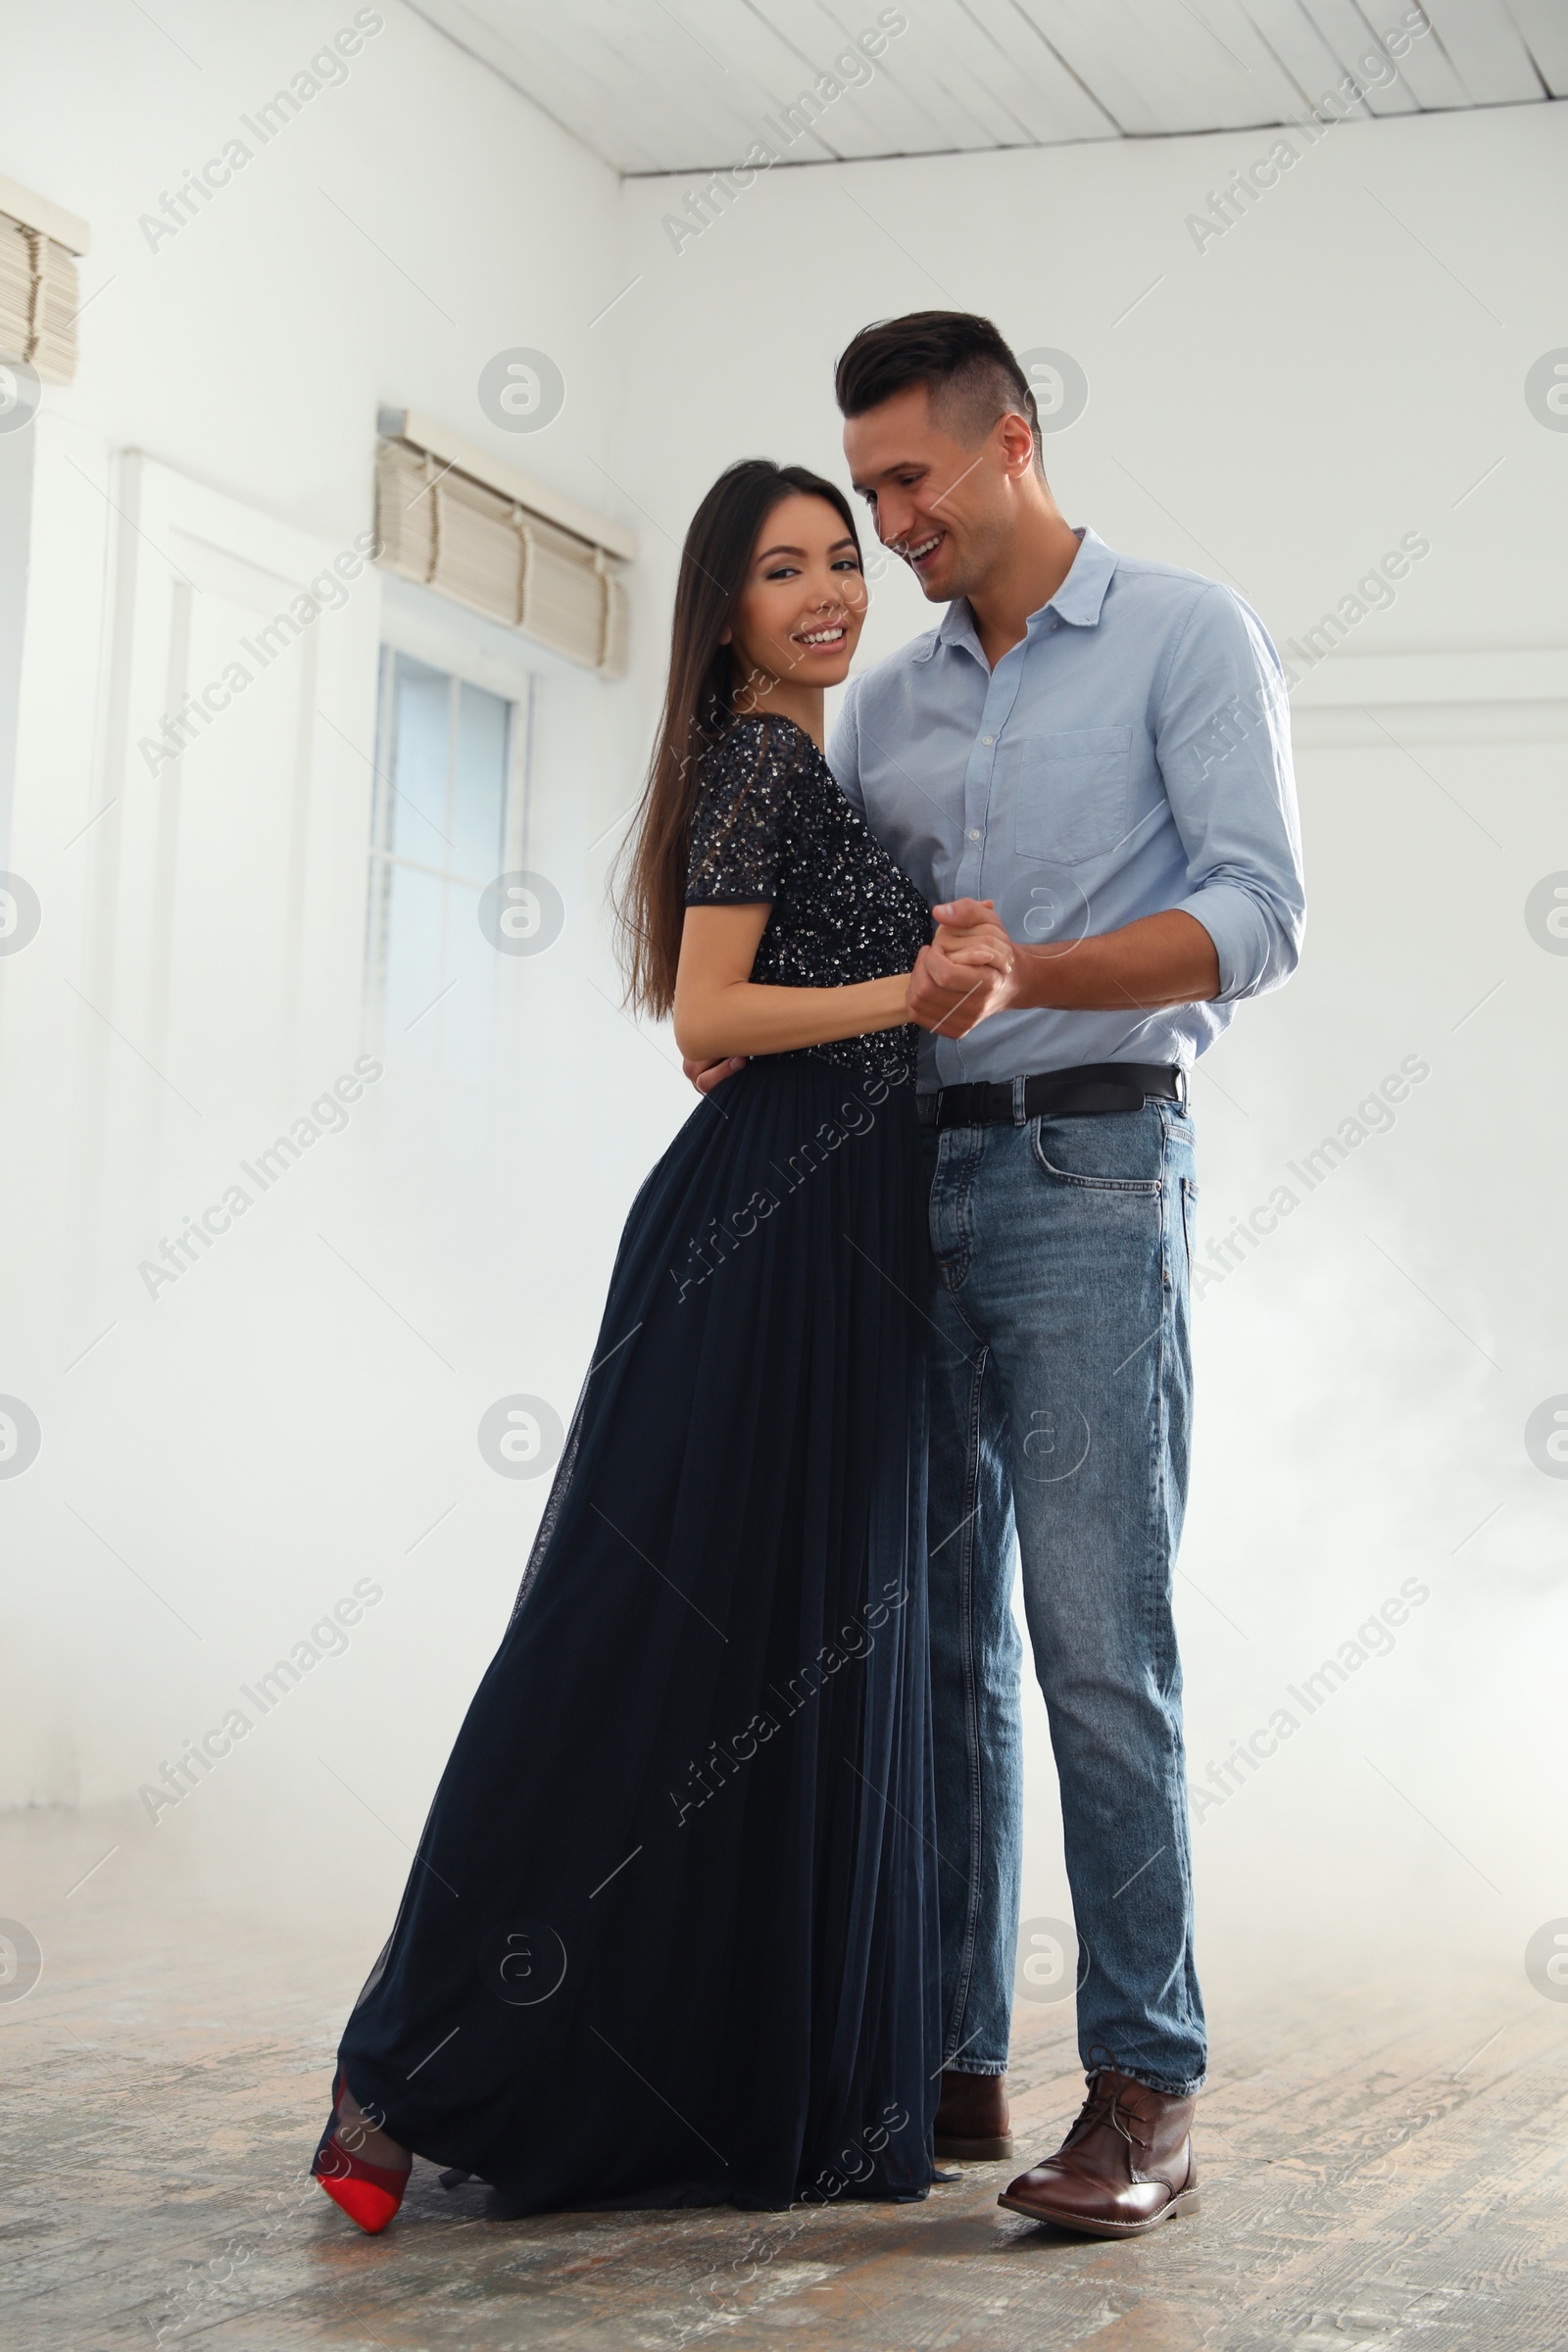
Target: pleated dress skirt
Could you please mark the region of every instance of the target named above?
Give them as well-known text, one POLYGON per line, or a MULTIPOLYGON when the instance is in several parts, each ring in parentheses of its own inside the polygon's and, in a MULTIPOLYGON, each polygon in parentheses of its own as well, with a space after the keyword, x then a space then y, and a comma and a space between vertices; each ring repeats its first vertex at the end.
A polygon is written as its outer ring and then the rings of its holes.
POLYGON ((914 2199, 928 2192, 940 2055, 925 1574, 925 1205, 913 1087, 805 1054, 755 1060, 698 1106, 638 1194, 621 1240, 601 1333, 510 1625, 469 1709, 441 1781, 391 1937, 351 2016, 339 2053, 353 2094, 405 2146, 493 2183, 510 2211, 714 2204, 780 2209, 799 2197, 914 2199))

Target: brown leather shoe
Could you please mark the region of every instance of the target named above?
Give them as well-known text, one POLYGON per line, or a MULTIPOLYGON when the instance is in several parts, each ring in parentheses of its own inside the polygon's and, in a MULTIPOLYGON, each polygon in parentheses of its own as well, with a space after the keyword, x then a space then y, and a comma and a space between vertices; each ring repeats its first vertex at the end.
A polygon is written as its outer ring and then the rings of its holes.
POLYGON ((940 2158, 973 2162, 1004 2160, 1013 2156, 1004 2076, 973 2074, 945 2068, 942 2078, 941 2096, 934 2127, 935 2155, 940 2158))
POLYGON ((1189 2130, 1196 2099, 1168 2096, 1107 2068, 1087 2077, 1088 2098, 1059 2151, 1016 2179, 999 2198, 999 2205, 1037 2221, 1098 2236, 1122 2237, 1145 2233, 1176 2215, 1198 2210, 1198 2178, 1189 2130))

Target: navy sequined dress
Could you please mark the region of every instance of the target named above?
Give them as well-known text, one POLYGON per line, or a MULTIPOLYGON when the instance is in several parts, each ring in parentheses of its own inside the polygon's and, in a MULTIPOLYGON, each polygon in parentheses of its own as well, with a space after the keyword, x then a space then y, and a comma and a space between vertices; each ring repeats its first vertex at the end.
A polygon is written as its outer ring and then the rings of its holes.
MULTIPOLYGON (((700 1103, 644 1184, 628 1216, 592 1362, 512 1618, 443 1774, 392 1936, 348 2023, 339 2054, 352 2092, 404 2145, 496 2184, 510 2210, 920 2197, 928 2191, 940 2046, 925 1599, 924 1206, 913 1095, 913 1032, 901 1030, 754 1060, 700 1103)), ((709 755, 692 830, 688 904, 771 903, 753 978, 793 985, 842 985, 907 969, 930 931, 922 900, 868 833, 808 738, 787 721, 744 719, 709 755)))

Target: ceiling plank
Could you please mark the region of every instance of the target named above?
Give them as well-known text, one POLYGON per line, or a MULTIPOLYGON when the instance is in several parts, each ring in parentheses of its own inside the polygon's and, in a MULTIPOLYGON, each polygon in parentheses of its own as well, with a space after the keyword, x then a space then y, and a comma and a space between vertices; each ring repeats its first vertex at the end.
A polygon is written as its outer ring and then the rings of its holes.
POLYGON ((1516 25, 1500 0, 1422 0, 1435 30, 1474 105, 1489 105, 1536 101, 1544 95, 1544 84, 1516 25))
POLYGON ((877 97, 875 76, 858 90, 845 88, 843 97, 829 97, 818 86, 848 43, 816 8, 781 11, 752 0, 667 0, 682 9, 682 19, 724 61, 734 78, 736 99, 747 121, 747 135, 728 160, 740 160, 754 140, 761 140, 788 161, 845 160, 876 144, 875 114, 868 118, 866 102, 877 97), (799 120, 810 125, 803 131, 784 121, 784 114, 804 101, 799 120))
MULTIPOLYGON (((1387 59, 1386 48, 1367 20, 1374 11, 1355 0, 1298 0, 1338 63, 1339 73, 1328 93, 1344 104, 1346 75, 1365 93, 1357 112, 1359 119, 1411 113, 1419 108, 1420 98, 1406 74, 1404 64, 1387 59)), ((1387 8, 1386 13, 1396 19, 1399 10, 1387 8)))
POLYGON ((1293 120, 1302 119, 1331 99, 1346 71, 1342 59, 1300 0, 1244 0, 1248 15, 1278 61, 1295 96, 1289 112, 1293 120))
POLYGON ((1568 11, 1559 0, 1507 0, 1508 11, 1542 79, 1553 97, 1568 97, 1568 11))
MULTIPOLYGON (((799 85, 794 81, 788 45, 750 11, 719 0, 571 0, 570 11, 554 10, 555 36, 617 62, 620 104, 609 129, 611 141, 634 129, 641 142, 652 147, 664 169, 714 169, 736 163, 760 135, 768 74, 793 98, 799 85)), ((817 160, 838 152, 831 144, 808 140, 808 150, 817 160)))
POLYGON ((1365 17, 1397 71, 1401 84, 1423 112, 1466 108, 1472 103, 1428 15, 1416 9, 1411 0, 1359 0, 1359 13, 1365 17))
POLYGON ((1242 0, 1257 34, 1274 56, 1293 95, 1287 111, 1293 120, 1307 115, 1338 82, 1343 72, 1339 59, 1298 0, 1242 0))
MULTIPOLYGON (((941 74, 921 59, 922 19, 906 11, 907 29, 890 37, 873 65, 872 79, 861 88, 851 89, 832 109, 833 129, 827 134, 841 154, 851 156, 932 153, 999 145, 981 118, 962 103, 941 74)), ((745 0, 745 5, 787 32, 815 72, 832 72, 832 60, 855 45, 858 30, 876 23, 868 10, 854 18, 842 18, 821 0, 745 0)), ((941 29, 932 34, 928 16, 922 45, 940 44, 941 29)))
POLYGON ((1043 145, 1117 135, 1113 121, 1036 25, 1023 15, 1015 0, 955 0, 955 14, 970 28, 963 36, 964 54, 972 58, 976 74, 1006 90, 1011 103, 1027 121, 1043 145))
MULTIPOLYGON (((1012 0, 1019 13, 1064 61, 1124 136, 1156 135, 1163 127, 1157 111, 1132 76, 1122 71, 1116 39, 1106 37, 1097 8, 1079 0, 1012 0)), ((1116 7, 1120 0, 1109 0, 1109 7, 1116 7)))
MULTIPOLYGON (((908 14, 908 29, 887 50, 880 69, 906 90, 947 133, 948 146, 971 148, 980 143, 1000 149, 1039 143, 1041 135, 1027 109, 1027 91, 961 7, 950 5, 939 16, 928 10, 908 14)), ((823 6, 839 23, 847 23, 855 0, 820 0, 823 6)), ((1053 119, 1059 125, 1062 117, 1057 109, 1053 119)))
POLYGON ((1167 135, 1191 130, 1249 127, 1279 120, 1292 95, 1288 79, 1247 17, 1204 0, 1019 0, 1019 5, 1128 135, 1167 135))
POLYGON ((1238 0, 1128 0, 1142 30, 1141 48, 1152 55, 1167 45, 1181 98, 1184 128, 1251 127, 1278 122, 1295 96, 1294 85, 1272 47, 1262 38, 1254 22, 1238 0))

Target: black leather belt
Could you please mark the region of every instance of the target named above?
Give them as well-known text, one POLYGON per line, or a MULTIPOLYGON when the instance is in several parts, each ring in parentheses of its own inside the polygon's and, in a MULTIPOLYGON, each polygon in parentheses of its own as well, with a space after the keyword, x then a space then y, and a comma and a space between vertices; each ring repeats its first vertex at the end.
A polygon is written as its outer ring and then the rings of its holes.
MULTIPOLYGON (((1027 1077, 1022 1083, 1022 1117, 1137 1111, 1149 1098, 1186 1102, 1186 1074, 1175 1065, 1146 1065, 1123 1062, 1093 1064, 1027 1077)), ((1017 1115, 1014 1082, 960 1084, 918 1096, 921 1124, 938 1128, 1014 1121, 1017 1115)))

